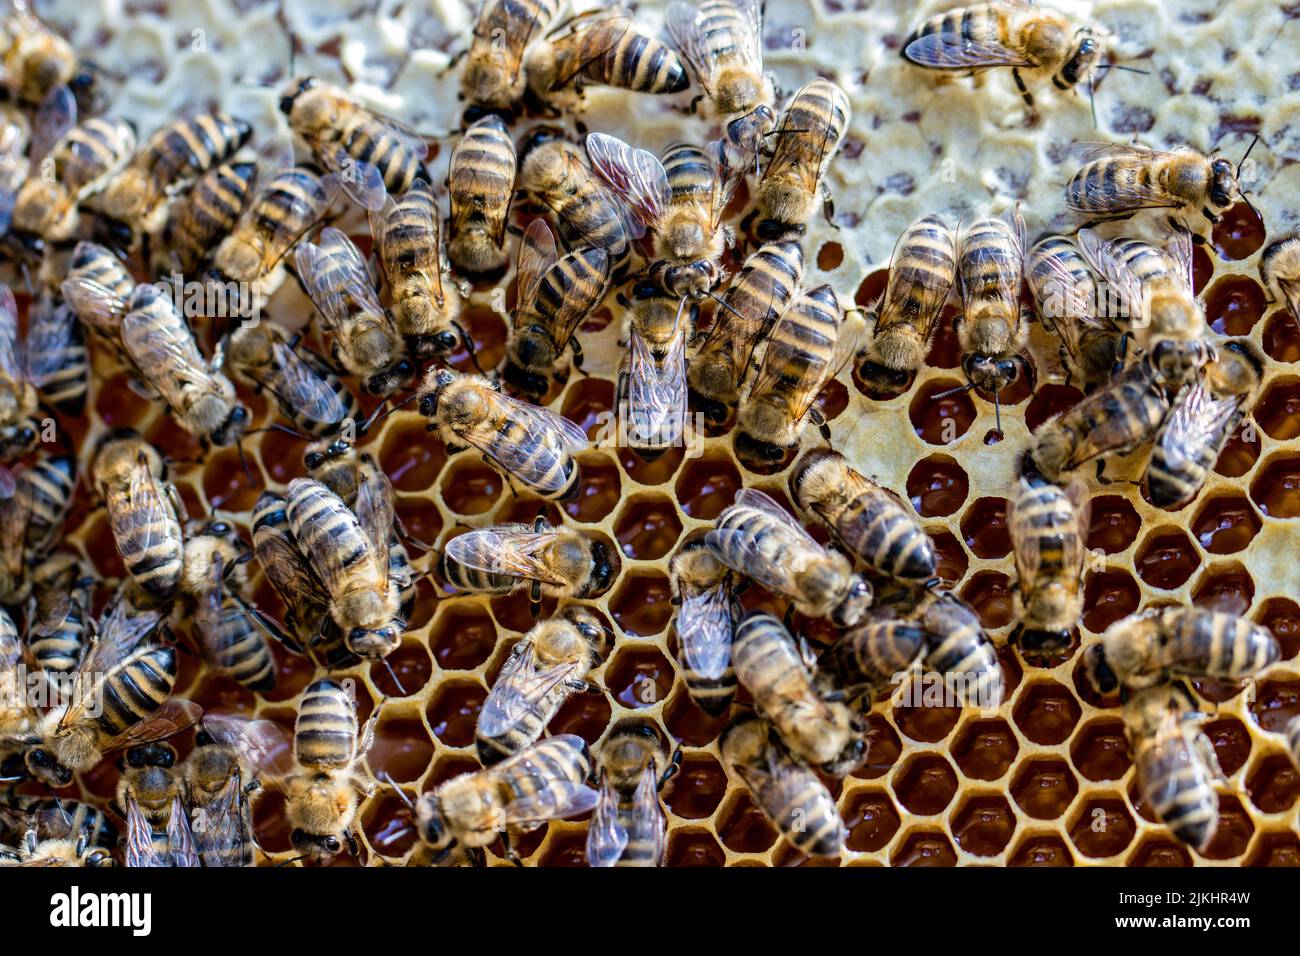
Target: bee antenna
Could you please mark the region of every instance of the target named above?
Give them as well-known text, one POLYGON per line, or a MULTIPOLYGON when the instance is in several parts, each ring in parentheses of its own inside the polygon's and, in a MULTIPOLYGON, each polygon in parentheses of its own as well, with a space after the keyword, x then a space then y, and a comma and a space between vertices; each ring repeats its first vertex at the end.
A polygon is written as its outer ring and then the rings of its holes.
POLYGON ((395 782, 388 771, 383 771, 377 776, 382 780, 391 788, 407 807, 414 811, 415 804, 395 782))
POLYGON ((1098 127, 1095 93, 1095 83, 1090 76, 1088 84, 1091 112, 1094 128, 1098 127))
POLYGON ((306 854, 304 854, 299 856, 283 861, 275 865, 278 868, 288 866, 294 863, 302 861, 306 858, 306 854))
POLYGON ((244 451, 242 439, 236 443, 237 454, 249 488, 253 488, 253 478, 244 451))
POLYGON ((1242 165, 1244 164, 1260 138, 1261 134, 1257 132, 1252 140, 1251 144, 1250 144, 1237 165, 1237 171, 1239 176, 1242 165))
POLYGON ((385 418, 390 414, 408 405, 417 398, 419 392, 413 392, 406 399, 396 404, 390 404, 387 400, 379 406, 376 409, 359 430, 364 433, 372 426, 385 418), (380 409, 384 409, 383 413, 379 415, 380 409))
POLYGON ((388 673, 398 690, 401 696, 406 697, 408 693, 400 681, 389 660, 385 656, 382 661, 388 673))
POLYGON ((995 425, 1000 435, 1002 433, 1000 418, 1000 400, 999 393, 995 391, 993 394, 995 407, 995 425))
POLYGON ((311 437, 280 422, 275 422, 258 429, 251 429, 244 434, 248 435, 253 434, 259 434, 274 431, 284 433, 303 441, 311 441, 311 437))
POLYGON ((715 293, 710 290, 704 294, 714 300, 717 304, 731 312, 739 318, 743 320, 746 318, 734 308, 715 293))
POLYGON ((951 389, 945 391, 932 396, 932 400, 937 400, 961 393, 967 392, 971 390, 975 387, 973 383, 968 384, 951 389))
POLYGON ((1262 219, 1262 217, 1256 207, 1251 202, 1248 197, 1248 191, 1241 191, 1241 197, 1251 211, 1258 217, 1262 219))

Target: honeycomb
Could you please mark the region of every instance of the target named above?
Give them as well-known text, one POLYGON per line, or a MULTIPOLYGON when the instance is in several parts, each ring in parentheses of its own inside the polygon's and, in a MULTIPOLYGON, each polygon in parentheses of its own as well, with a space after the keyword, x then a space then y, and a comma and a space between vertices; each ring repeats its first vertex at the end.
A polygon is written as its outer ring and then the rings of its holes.
MULTIPOLYGON (((787 94, 818 73, 846 89, 854 109, 850 132, 829 174, 835 224, 816 218, 804 239, 808 285, 830 281, 844 299, 866 305, 882 291, 894 237, 919 213, 939 211, 953 223, 1019 204, 1032 236, 1075 227, 1061 200, 1070 141, 1111 137, 1161 146, 1183 141, 1238 157, 1257 131, 1253 207, 1236 206, 1196 252, 1196 282, 1217 336, 1247 337, 1269 360, 1252 427, 1234 435, 1198 500, 1175 514, 1152 508, 1134 483, 1145 463, 1141 452, 1109 466, 1113 484, 1091 484, 1086 608, 1075 647, 1045 667, 1027 664, 1013 646, 1000 651, 1008 688, 1003 704, 988 711, 909 706, 904 686, 871 709, 867 764, 832 788, 850 833, 841 865, 1294 865, 1300 862, 1296 815, 1300 781, 1276 733, 1300 708, 1300 573, 1293 542, 1300 503, 1300 326, 1279 303, 1268 303, 1256 269, 1264 239, 1300 227, 1300 74, 1285 75, 1300 40, 1296 10, 1263 0, 1105 0, 1054 4, 1075 17, 1100 21, 1115 34, 1116 59, 1148 69, 1146 76, 1110 71, 1097 86, 1095 130, 1086 97, 1062 96, 1037 83, 1042 124, 1026 128, 1008 75, 940 82, 901 63, 899 44, 919 18, 955 4, 908 0, 768 0, 764 56, 787 94), (1271 627, 1285 659, 1250 688, 1196 682, 1223 771, 1219 835, 1202 855, 1176 843, 1137 798, 1119 711, 1090 697, 1080 679, 1080 649, 1128 612, 1173 601, 1231 610, 1271 627)), ((444 69, 472 26, 473 9, 458 0, 344 0, 175 0, 165 3, 53 0, 38 11, 125 80, 114 109, 148 131, 172 111, 220 92, 223 107, 256 123, 260 141, 280 125, 275 89, 292 69, 349 84, 360 97, 436 138, 430 162, 440 184, 458 120, 454 73, 444 69)), ((675 660, 666 562, 682 540, 711 522, 741 486, 757 486, 785 502, 789 458, 772 471, 752 472, 734 458, 730 431, 708 435, 697 458, 676 449, 651 464, 612 447, 584 453, 579 497, 547 508, 550 517, 618 543, 622 576, 595 605, 616 638, 593 678, 604 693, 572 697, 549 726, 595 743, 621 717, 648 718, 683 748, 682 770, 662 792, 669 818, 668 865, 801 865, 718 757, 719 721, 691 705, 675 660)), ((1033 428, 1080 397, 1064 383, 1052 337, 1035 325, 1029 346, 1034 375, 1001 395, 1003 435, 996 434, 990 395, 934 396, 963 383, 949 306, 925 366, 901 392, 874 395, 848 371, 819 398, 835 445, 855 466, 908 498, 941 552, 941 573, 1002 645, 1012 626, 1013 569, 1004 517, 1015 466, 1033 428)), ((389 774, 410 797, 475 767, 474 718, 514 641, 531 625, 527 597, 454 596, 424 578, 411 627, 391 662, 405 692, 381 668, 351 670, 362 719, 384 701, 369 769, 389 774)), ((438 546, 463 529, 535 517, 538 501, 512 495, 497 474, 469 454, 449 457, 413 411, 397 411, 361 441, 393 478, 400 516, 415 537, 438 546)), ((229 512, 244 528, 261 483, 278 488, 300 472, 301 445, 283 434, 259 434, 245 444, 256 481, 248 487, 233 449, 207 455, 118 376, 96 382, 86 421, 63 421, 64 434, 85 449, 109 427, 132 423, 176 460, 175 478, 192 513, 229 512)), ((572 374, 547 403, 592 431, 612 404, 622 310, 611 298, 580 331, 588 375, 572 374)), ((589 89, 582 121, 657 152, 676 138, 705 140, 707 124, 678 112, 679 103, 589 89)), ((177 693, 203 704, 292 724, 298 695, 315 676, 307 663, 278 652, 279 687, 262 697, 208 676, 186 655, 177 693)), ((333 865, 401 864, 416 843, 402 799, 380 787, 359 811, 360 859, 339 855, 333 865)), ((502 359, 514 275, 474 288, 467 320, 484 367, 502 359)), ((558 821, 515 841, 527 865, 583 865, 586 822, 558 821)), ((103 512, 79 497, 67 536, 111 580, 122 575, 103 512)), ((291 858, 281 798, 270 792, 256 806, 256 828, 268 862, 291 858)), ((272 319, 298 326, 310 311, 290 282, 269 307, 272 319)), ((112 795, 117 771, 107 762, 78 781, 83 796, 101 801, 112 795)), ((280 610, 272 591, 255 577, 255 599, 273 614, 280 610)), ((782 612, 783 604, 751 587, 744 601, 782 612)), ((663 21, 657 0, 638 11, 651 30, 663 21)), ((251 399, 258 426, 268 420, 265 403, 251 399)))

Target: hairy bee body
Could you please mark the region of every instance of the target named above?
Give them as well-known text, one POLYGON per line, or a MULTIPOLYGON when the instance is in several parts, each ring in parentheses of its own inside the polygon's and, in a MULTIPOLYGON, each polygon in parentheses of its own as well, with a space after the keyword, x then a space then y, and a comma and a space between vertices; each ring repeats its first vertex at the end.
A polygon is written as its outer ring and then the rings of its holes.
POLYGON ((141 588, 159 601, 170 599, 178 587, 183 565, 183 553, 179 499, 173 487, 165 482, 163 460, 157 451, 134 434, 109 439, 99 450, 92 465, 91 474, 96 489, 106 504, 116 546, 128 573, 141 588))
POLYGON ((667 820, 658 796, 663 780, 675 770, 664 742, 651 724, 636 720, 623 720, 614 726, 600 747, 598 760, 603 791, 588 833, 587 848, 588 864, 594 866, 637 867, 656 867, 662 865, 666 847, 667 820))
POLYGON ((24 694, 23 678, 20 670, 24 654, 23 642, 9 613, 0 607, 0 737, 16 738, 32 729, 33 711, 27 704, 24 694))
POLYGON ((932 638, 923 627, 911 622, 895 619, 877 620, 869 621, 846 633, 820 655, 817 661, 817 682, 819 688, 844 690, 856 696, 862 693, 870 694, 895 682, 897 675, 916 669, 932 638))
POLYGON ((128 311, 127 304, 135 285, 134 279, 118 256, 101 244, 84 241, 77 244, 68 263, 68 274, 61 287, 64 298, 96 341, 111 349, 120 363, 129 366, 131 361, 126 355, 120 339, 121 323, 128 311))
POLYGON ((571 244, 581 243, 602 250, 614 261, 626 255, 633 237, 629 231, 629 225, 614 196, 595 175, 576 146, 560 139, 549 139, 537 143, 524 155, 518 178, 518 186, 534 200, 550 209, 557 219, 561 234, 571 244))
POLYGON ((1082 575, 1087 551, 1084 528, 1076 505, 1061 488, 1040 479, 1022 481, 1009 509, 1008 527, 1017 571, 1016 615, 1020 623, 1020 645, 1027 654, 1060 651, 1069 645, 1071 632, 1083 611, 1082 575))
POLYGON ((516 172, 516 154, 514 144, 500 117, 489 114, 470 125, 452 153, 447 182, 451 210, 448 255, 452 263, 471 273, 489 272, 504 266, 508 260, 504 245, 507 218, 513 196, 516 172))
POLYGON ((764 43, 762 34, 763 8, 754 0, 706 0, 698 5, 683 2, 671 4, 667 13, 667 26, 676 44, 696 75, 700 85, 708 93, 713 111, 720 117, 749 114, 757 108, 773 105, 776 95, 771 77, 763 72, 762 52, 764 43))
POLYGON ((622 10, 616 9, 599 9, 574 16, 529 49, 524 66, 530 91, 543 102, 560 90, 572 88, 580 92, 585 84, 603 84, 635 92, 666 94, 679 92, 689 86, 689 78, 681 61, 670 47, 638 30, 634 19, 622 10))
POLYGON ((1098 283, 1086 259, 1072 240, 1064 236, 1052 235, 1042 239, 1032 247, 1026 258, 1025 276, 1036 303, 1040 321, 1061 339, 1062 356, 1070 381, 1077 379, 1086 392, 1109 381, 1118 357, 1119 331, 1110 320, 1099 315, 1100 301, 1098 283))
POLYGON ((91 118, 69 129, 53 146, 45 158, 41 174, 29 177, 17 194, 12 214, 11 226, 14 230, 51 242, 67 240, 75 234, 78 226, 77 203, 91 195, 127 163, 135 147, 135 138, 131 127, 123 121, 104 118, 91 118))
POLYGON ((603 592, 610 584, 614 571, 606 546, 603 542, 567 528, 552 528, 539 523, 529 524, 507 524, 472 532, 449 541, 438 563, 439 574, 458 590, 474 593, 507 593, 530 583, 541 594, 557 597, 587 598, 603 592))
POLYGON ((1261 279, 1272 297, 1285 303, 1294 316, 1300 317, 1300 236, 1291 235, 1278 240, 1265 249, 1261 257, 1259 267, 1261 279))
POLYGON ((982 707, 996 706, 1002 699, 1005 682, 996 648, 986 635, 976 612, 961 600, 948 592, 931 592, 922 598, 908 619, 920 624, 928 634, 928 642, 923 663, 926 669, 943 674, 953 682, 956 696, 966 703, 982 707))
POLYGON ((58 87, 78 82, 80 68, 75 50, 67 40, 39 20, 25 1, 15 0, 0 11, 0 69, 3 73, 5 85, 20 102, 29 105, 39 104, 58 87))
POLYGON ((31 572, 36 618, 29 630, 28 645, 34 658, 44 671, 60 674, 70 674, 76 670, 85 647, 94 578, 75 556, 67 552, 59 552, 35 567, 31 572), (56 617, 57 623, 47 623, 56 617))
POLYGON ((21 840, 29 829, 35 829, 38 840, 85 839, 88 846, 110 851, 117 845, 118 837, 117 830, 106 812, 93 804, 61 798, 15 793, 10 792, 0 798, 0 842, 15 843, 21 840))
POLYGON ((956 328, 963 353, 962 368, 973 385, 995 395, 1014 381, 1019 371, 1016 353, 1023 346, 1026 332, 1020 305, 1020 292, 1024 254, 1024 224, 1018 210, 1002 217, 979 220, 964 230, 959 243, 958 276, 962 302, 962 313, 957 320, 956 328))
POLYGON ((509 109, 524 95, 528 78, 522 67, 530 44, 546 32, 554 21, 561 7, 559 0, 489 0, 481 6, 472 41, 460 79, 460 95, 473 106, 486 109, 509 109))
POLYGON ((741 616, 733 594, 734 581, 731 570, 715 558, 700 539, 687 544, 672 560, 670 567, 674 594, 680 609, 677 618, 678 663, 689 695, 694 703, 707 713, 716 717, 725 712, 735 696, 737 681, 731 653, 735 621, 741 616))
POLYGON ((64 520, 71 506, 76 483, 76 460, 70 456, 43 456, 17 473, 13 494, 0 504, 0 598, 7 603, 25 602, 34 584, 34 569, 53 549, 62 530, 64 520))
POLYGON ((256 777, 257 767, 249 766, 244 756, 226 742, 215 740, 205 728, 196 733, 195 746, 182 767, 186 801, 193 813, 193 828, 203 864, 208 867, 249 867, 254 865, 256 845, 248 794, 261 786, 256 777))
POLYGON ((45 294, 29 306, 26 340, 28 373, 42 401, 67 414, 82 415, 89 386, 89 356, 82 327, 74 310, 58 296, 45 294))
POLYGON ((196 270, 223 238, 233 230, 250 197, 256 166, 253 162, 226 162, 209 169, 170 207, 167 220, 163 228, 163 246, 156 261, 165 269, 169 267, 186 274, 196 270))
POLYGON ((1198 207, 1210 222, 1218 222, 1222 215, 1241 195, 1236 171, 1230 161, 1220 155, 1208 156, 1188 146, 1180 146, 1168 152, 1118 144, 1097 144, 1085 148, 1087 156, 1094 156, 1075 173, 1066 187, 1066 203, 1071 209, 1105 218, 1125 215, 1142 208, 1166 208, 1181 210, 1198 207))
POLYGON ((317 858, 332 857, 342 850, 343 841, 354 843, 351 830, 358 804, 358 776, 356 766, 368 742, 365 738, 359 741, 356 705, 343 686, 333 680, 324 679, 316 681, 306 689, 299 707, 294 729, 293 750, 296 767, 287 784, 286 817, 292 829, 291 842, 295 849, 317 858))
POLYGON ((281 261, 295 242, 317 222, 328 205, 328 197, 321 178, 309 170, 293 167, 277 171, 266 181, 259 184, 256 192, 248 201, 233 229, 220 242, 212 256, 214 271, 219 279, 256 286, 264 296, 271 294, 279 283, 273 278, 281 261))
POLYGON ((183 784, 177 763, 177 751, 168 743, 154 742, 133 747, 127 751, 121 764, 122 772, 116 793, 117 804, 126 815, 128 827, 125 855, 127 866, 198 866, 188 822, 188 810, 184 803, 183 784))
POLYGON ((628 30, 617 42, 597 58, 584 67, 582 74, 587 81, 618 87, 634 92, 660 95, 680 92, 689 85, 689 78, 681 61, 669 46, 636 30, 628 30))
POLYGON ((781 224, 803 225, 811 218, 819 196, 825 190, 824 175, 848 128, 851 112, 847 96, 839 86, 827 79, 819 78, 807 84, 797 92, 784 113, 776 133, 777 141, 774 151, 759 180, 758 196, 770 218, 781 224))

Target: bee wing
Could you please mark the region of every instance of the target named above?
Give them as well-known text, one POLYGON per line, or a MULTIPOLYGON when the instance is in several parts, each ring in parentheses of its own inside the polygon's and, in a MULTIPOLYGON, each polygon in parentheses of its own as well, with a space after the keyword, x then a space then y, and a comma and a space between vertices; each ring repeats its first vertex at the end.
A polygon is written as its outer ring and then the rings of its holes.
POLYGON ((585 784, 550 779, 541 768, 535 766, 530 759, 524 763, 532 770, 530 775, 547 781, 545 788, 535 795, 517 799, 507 804, 504 811, 505 822, 523 828, 539 825, 550 820, 580 815, 594 808, 599 801, 599 793, 585 784))
POLYGON ((284 342, 276 342, 272 348, 277 374, 260 374, 250 369, 253 378, 274 395, 282 405, 298 410, 306 418, 315 422, 339 422, 346 416, 348 409, 333 388, 321 378, 317 371, 284 342))
POLYGON ((632 18, 620 8, 605 11, 597 10, 578 15, 569 21, 567 32, 559 32, 551 41, 557 67, 555 79, 549 89, 553 92, 567 86, 592 63, 612 49, 632 27, 632 18))
POLYGON ((629 440, 653 442, 655 447, 675 445, 681 437, 684 426, 687 401, 686 357, 686 331, 680 322, 662 362, 657 360, 644 338, 634 326, 631 330, 629 341, 627 399, 629 440))
POLYGON ((105 753, 173 736, 197 724, 202 716, 202 708, 192 701, 181 699, 169 699, 155 712, 105 744, 102 748, 105 753))
POLYGON ((567 478, 557 466, 563 455, 577 453, 590 446, 584 431, 571 421, 548 409, 531 405, 502 394, 494 393, 493 400, 506 404, 505 416, 524 430, 516 441, 492 443, 497 430, 486 421, 463 433, 462 438, 506 470, 531 486, 548 493, 562 491, 567 478))
POLYGON ((300 619, 299 623, 306 624, 328 608, 330 599, 315 571, 304 559, 291 538, 285 533, 260 533, 256 554, 266 576, 284 602, 300 619))
POLYGON ((1131 316, 1141 316, 1143 299, 1141 282, 1129 267, 1125 265, 1115 253, 1114 242, 1104 240, 1091 229, 1081 229, 1077 236, 1080 251, 1100 276, 1113 287, 1131 316))
MULTIPOLYGON (((1169 193, 1153 177, 1140 185, 1132 184, 1139 181, 1136 177, 1124 177, 1107 183, 1105 202, 1106 208, 1117 209, 1160 208, 1177 207, 1183 205, 1183 201, 1169 193)), ((1108 156, 1122 156, 1143 164, 1157 163, 1169 157, 1173 153, 1120 144, 1094 143, 1077 143, 1071 148, 1087 161, 1108 156)))
POLYGON ((162 867, 168 865, 165 859, 154 850, 152 829, 134 796, 128 792, 125 796, 127 832, 124 850, 124 860, 127 867, 137 868, 144 867, 162 867))
POLYGON ((697 7, 682 0, 674 0, 668 6, 665 19, 667 28, 675 44, 694 72, 701 87, 712 97, 715 86, 717 65, 716 56, 711 52, 698 15, 699 11, 697 7))
POLYGON ((484 0, 473 33, 475 45, 485 45, 495 58, 511 67, 510 81, 518 76, 523 54, 537 32, 545 26, 544 22, 513 0, 484 0))
POLYGON ((221 627, 225 616, 222 581, 222 561, 218 557, 213 563, 208 573, 203 592, 194 603, 193 624, 201 654, 211 664, 208 648, 219 645, 221 638, 221 627))
POLYGON ((169 854, 169 865, 175 867, 197 867, 201 865, 190 823, 187 810, 179 795, 173 799, 167 827, 169 854))
POLYGON ((1192 290, 1194 286, 1193 269, 1193 252, 1190 232, 1182 229, 1172 229, 1168 232, 1164 245, 1164 252, 1174 266, 1177 273, 1184 281, 1188 290, 1192 290))
POLYGON ((68 349, 75 343, 77 319, 71 308, 65 303, 44 302, 40 308, 34 306, 30 309, 26 345, 27 378, 39 389, 50 383, 55 375, 63 370, 68 349))
POLYGON ((1035 295, 1039 319, 1044 328, 1052 330, 1058 336, 1071 360, 1077 360, 1080 354, 1080 326, 1109 327, 1109 321, 1096 315, 1095 303, 1076 286, 1075 278, 1059 257, 1054 255, 1035 257, 1034 271, 1045 270, 1048 274, 1042 296, 1043 301, 1039 302, 1037 289, 1035 295), (1042 306, 1049 300, 1055 303, 1060 314, 1048 315, 1042 306))
POLYGON ((377 467, 370 467, 365 478, 359 485, 355 505, 355 513, 358 521, 376 555, 382 557, 379 562, 383 566, 385 580, 387 576, 389 540, 395 525, 394 493, 387 475, 377 467))
POLYGON ((602 868, 615 866, 629 842, 629 832, 621 823, 618 815, 619 795, 607 778, 603 783, 593 815, 588 827, 586 853, 589 866, 602 868))
POLYGON ((1235 396, 1216 400, 1204 384, 1198 381, 1185 390, 1176 401, 1163 426, 1158 441, 1168 468, 1175 470, 1185 467, 1201 448, 1219 446, 1232 424, 1238 409, 1238 400, 1235 396))
POLYGON ((23 381, 25 376, 25 366, 18 334, 18 309, 14 293, 7 285, 0 285, 0 374, 17 382, 23 381))
POLYGON ((348 305, 350 297, 341 282, 330 277, 331 263, 322 248, 312 243, 305 242, 298 245, 295 254, 295 262, 298 274, 308 295, 311 299, 326 326, 331 332, 340 333, 350 319, 348 305))
POLYGON ((340 147, 330 151, 322 150, 322 163, 334 174, 334 180, 344 193, 364 209, 371 212, 381 209, 388 197, 382 173, 374 164, 356 158, 340 147))
POLYGON ((1079 141, 1068 145, 1066 152, 1085 162, 1108 156, 1122 156, 1144 162, 1153 162, 1165 159, 1173 155, 1170 151, 1157 150, 1134 144, 1129 144, 1099 141, 1079 141))
POLYGON ((217 743, 235 749, 257 773, 260 779, 272 781, 283 780, 291 774, 294 768, 292 736, 288 730, 274 721, 247 718, 241 715, 209 712, 202 716, 202 726, 217 743))
POLYGON ((733 625, 731 614, 731 601, 727 587, 720 585, 683 599, 678 615, 677 632, 686 664, 705 678, 716 679, 724 673, 730 662, 733 625))
POLYGON ((707 530, 704 537, 705 544, 718 560, 726 564, 739 574, 752 579, 771 590, 781 593, 789 593, 791 568, 776 565, 768 561, 759 554, 754 537, 740 529, 714 529, 707 530))
POLYGON ((756 73, 762 72, 763 25, 763 0, 733 0, 733 5, 740 15, 743 26, 734 37, 742 63, 756 73))
POLYGON ((543 275, 559 260, 554 234, 544 219, 535 219, 527 227, 520 243, 517 270, 518 293, 516 310, 521 313, 535 297, 537 288, 543 275))
POLYGON ((42 160, 62 137, 77 124, 77 105, 72 91, 65 85, 60 85, 50 92, 39 106, 32 122, 30 142, 30 158, 32 170, 37 170, 42 160))
POLYGON ((185 408, 189 400, 188 392, 193 389, 220 394, 222 388, 213 377, 191 334, 184 326, 163 325, 154 321, 143 311, 132 311, 123 318, 120 333, 122 344, 129 357, 147 377, 149 383, 173 409, 185 408))
POLYGON ((116 292, 100 283, 85 277, 71 277, 64 280, 61 286, 63 297, 80 319, 88 325, 103 332, 115 333, 122 318, 127 310, 127 301, 116 292))
POLYGON ((647 150, 634 148, 615 137, 600 133, 589 133, 586 142, 587 151, 593 170, 619 198, 642 228, 642 234, 661 220, 670 200, 670 191, 666 173, 658 158, 647 150))
POLYGON ((0 127, 0 234, 7 232, 11 223, 17 194, 27 175, 28 164, 23 155, 23 129, 14 122, 5 122, 0 127))
MULTIPOLYGON (((425 271, 439 301, 443 298, 441 267, 437 267, 441 257, 440 218, 436 199, 430 186, 423 178, 416 178, 403 197, 405 223, 402 228, 407 234, 416 229, 424 236, 426 245, 432 250, 435 267, 425 271)), ((398 252, 389 246, 389 233, 397 205, 391 197, 385 196, 382 211, 370 213, 371 230, 381 263, 391 285, 393 276, 400 275, 409 269, 401 260, 398 252)))
POLYGON ((953 35, 945 31, 938 31, 915 38, 904 48, 903 55, 906 59, 922 67, 952 70, 1029 66, 1030 62, 1023 54, 993 40, 975 40, 953 35))
POLYGON ((543 701, 546 696, 575 670, 576 665, 570 662, 539 669, 535 667, 535 656, 530 646, 512 658, 493 685, 479 715, 478 731, 487 737, 497 737, 512 729, 543 701))
POLYGON ((803 539, 809 547, 824 551, 823 547, 815 541, 790 513, 766 493, 754 488, 743 488, 736 496, 734 504, 749 507, 764 512, 777 521, 784 524, 803 539))
MULTIPOLYGON (((244 843, 247 838, 243 812, 243 792, 238 775, 231 775, 217 797, 205 806, 195 809, 191 823, 191 829, 193 848, 205 866, 219 866, 229 848, 244 843)), ((235 858, 243 858, 241 853, 235 858)), ((176 845, 173 839, 173 852, 176 845)))
POLYGON ((463 566, 490 573, 514 575, 558 585, 563 583, 548 572, 540 557, 540 552, 559 535, 554 531, 516 531, 488 528, 468 532, 449 541, 445 547, 446 555, 463 566))

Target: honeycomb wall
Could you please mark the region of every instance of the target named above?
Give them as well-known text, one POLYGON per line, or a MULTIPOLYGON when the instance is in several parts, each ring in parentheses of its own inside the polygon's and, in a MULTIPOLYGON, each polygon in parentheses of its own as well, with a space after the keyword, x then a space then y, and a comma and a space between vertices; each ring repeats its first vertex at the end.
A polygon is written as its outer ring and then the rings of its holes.
MULTIPOLYGON (((1300 783, 1275 731, 1300 708, 1300 564, 1294 560, 1300 490, 1300 328, 1279 303, 1266 303, 1256 267, 1265 232, 1243 204, 1197 250, 1197 276, 1216 334, 1247 337, 1269 360, 1252 430, 1232 441, 1198 500, 1176 514, 1151 508, 1133 483, 1145 464, 1141 453, 1108 468, 1113 484, 1089 484, 1091 566, 1078 642, 1085 647, 1118 617, 1155 603, 1189 602, 1239 612, 1274 628, 1286 659, 1250 688, 1197 684, 1224 772, 1219 836, 1203 855, 1178 845, 1138 802, 1118 709, 1081 693, 1078 646, 1048 667, 1027 664, 1013 647, 1001 651, 1009 688, 1003 705, 988 711, 906 707, 903 687, 871 710, 867 765, 834 787, 850 835, 843 865, 1259 865, 1300 863, 1296 804, 1300 783)), ((1117 56, 1151 71, 1147 77, 1110 71, 1097 89, 1097 130, 1085 97, 1061 97, 1037 82, 1043 123, 1027 129, 1009 76, 940 83, 901 64, 897 48, 917 18, 951 3, 769 1, 764 52, 787 94, 818 73, 833 77, 851 96, 853 123, 829 178, 836 221, 815 220, 805 240, 808 284, 826 281, 861 306, 880 294, 894 238, 918 214, 936 210, 955 223, 1019 204, 1031 234, 1074 227, 1061 202, 1070 141, 1111 137, 1160 146, 1182 141, 1238 157, 1259 130, 1252 197, 1272 239, 1300 225, 1300 84, 1290 75, 1300 28, 1277 4, 1253 0, 1114 0, 1058 7, 1103 22, 1116 34, 1117 56)), ((615 634, 612 651, 592 676, 605 693, 572 699, 549 727, 596 742, 617 719, 648 717, 683 747, 683 770, 666 788, 670 865, 800 863, 718 759, 718 722, 691 705, 674 661, 666 561, 685 536, 706 527, 742 484, 785 498, 786 468, 758 475, 734 459, 730 432, 706 437, 699 458, 674 451, 651 465, 612 447, 584 453, 579 498, 561 505, 567 523, 618 542, 624 571, 597 606, 615 634)), ((295 70, 351 83, 360 96, 434 137, 456 128, 455 75, 443 72, 474 14, 457 0, 348 2, 110 4, 61 1, 37 7, 106 66, 129 76, 116 109, 148 131, 172 110, 221 90, 221 104, 257 124, 259 141, 280 124, 274 86, 284 80, 296 36, 295 70)), ((1079 396, 1064 384, 1052 338, 1035 325, 1029 344, 1034 383, 1004 393, 1000 437, 989 397, 975 393, 936 403, 931 396, 963 383, 949 309, 926 364, 903 393, 870 396, 848 372, 822 396, 834 444, 859 469, 908 497, 941 549, 941 574, 973 605, 1000 644, 1011 630, 1013 569, 1003 522, 1016 462, 1035 425, 1079 396)), ((351 670, 363 718, 385 701, 369 769, 387 772, 412 796, 474 766, 473 719, 512 644, 530 624, 526 598, 450 596, 427 578, 395 665, 404 695, 383 671, 351 670)), ((399 411, 362 442, 394 479, 400 513, 414 537, 439 545, 463 529, 534 517, 538 502, 513 496, 496 474, 465 454, 449 459, 414 412, 399 411)), ((260 482, 276 488, 300 472, 301 446, 283 435, 257 435, 245 447, 257 481, 247 488, 233 450, 196 462, 198 447, 115 378, 97 381, 89 422, 64 425, 85 448, 107 427, 133 422, 178 461, 174 473, 193 514, 219 508, 246 525, 260 482)), ((590 376, 573 375, 548 404, 591 430, 612 401, 622 311, 611 297, 580 332, 590 376)), ((670 103, 589 90, 583 122, 657 151, 677 138, 705 139, 708 128, 670 103)), ((297 697, 314 675, 301 660, 281 656, 279 689, 262 699, 207 675, 188 657, 178 694, 292 725, 297 697)), ((381 787, 361 807, 362 858, 337 863, 400 864, 415 845, 401 800, 381 787)), ((485 367, 503 355, 511 274, 473 290, 469 323, 485 367)), ((564 821, 521 838, 517 847, 529 865, 582 864, 585 821, 564 821)), ((121 575, 102 512, 80 500, 68 536, 110 579, 121 575)), ((257 807, 258 832, 270 861, 290 858, 281 799, 271 793, 257 807)), ((273 319, 298 326, 309 313, 298 290, 286 287, 269 308, 273 319)), ((86 796, 110 796, 117 773, 107 763, 80 782, 86 796)), ((451 137, 435 144, 435 180, 444 174, 451 137)), ((255 580, 257 600, 278 611, 270 590, 255 580)), ((639 11, 649 25, 662 21, 657 1, 639 11)), ((781 604, 753 590, 746 603, 781 604)))

